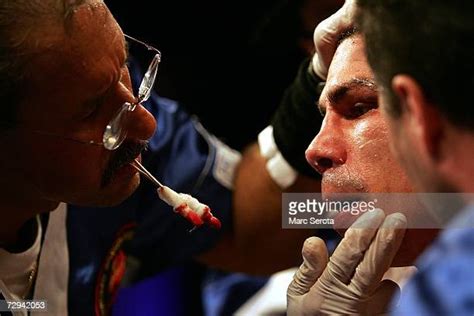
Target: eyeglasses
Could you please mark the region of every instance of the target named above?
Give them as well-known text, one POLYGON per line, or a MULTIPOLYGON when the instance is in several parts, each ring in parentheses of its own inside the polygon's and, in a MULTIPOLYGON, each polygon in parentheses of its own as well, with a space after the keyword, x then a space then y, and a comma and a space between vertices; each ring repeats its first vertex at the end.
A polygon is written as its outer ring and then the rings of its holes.
POLYGON ((108 123, 106 127, 102 138, 102 142, 92 141, 94 140, 87 141, 43 131, 35 130, 33 132, 44 135, 60 137, 64 139, 86 144, 102 146, 108 150, 116 150, 123 142, 127 135, 127 128, 129 125, 130 113, 134 111, 137 105, 148 100, 151 94, 152 90, 157 74, 159 65, 161 61, 161 52, 157 49, 131 36, 124 34, 125 38, 145 46, 148 50, 156 52, 138 88, 138 95, 134 103, 126 102, 124 103, 108 123))
POLYGON ((145 43, 130 36, 123 34, 128 39, 134 41, 145 46, 149 50, 156 52, 142 80, 138 90, 138 95, 136 101, 133 103, 125 102, 106 126, 103 136, 103 146, 109 150, 115 150, 122 144, 127 134, 126 128, 129 119, 130 113, 134 111, 137 105, 148 100, 151 94, 153 86, 155 82, 159 64, 161 60, 161 52, 155 48, 145 43))

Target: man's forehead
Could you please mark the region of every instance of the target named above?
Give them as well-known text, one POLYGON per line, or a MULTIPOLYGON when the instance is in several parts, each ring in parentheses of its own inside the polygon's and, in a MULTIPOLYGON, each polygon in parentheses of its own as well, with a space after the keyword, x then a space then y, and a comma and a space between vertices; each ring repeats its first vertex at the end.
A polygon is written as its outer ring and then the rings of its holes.
POLYGON ((124 40, 123 34, 119 26, 106 6, 103 2, 99 1, 81 6, 75 10, 71 18, 68 29, 69 30, 67 38, 75 50, 76 49, 83 49, 91 46, 95 46, 95 48, 100 48, 104 50, 113 49, 117 42, 123 46, 124 40))
MULTIPOLYGON (((66 49, 70 55, 70 61, 74 69, 80 75, 91 76, 91 81, 100 81, 100 78, 95 78, 95 76, 106 77, 108 72, 115 70, 114 76, 120 75, 116 72, 124 65, 126 58, 126 49, 124 37, 119 26, 105 5, 102 1, 95 1, 82 6, 75 11, 71 21, 70 29, 70 33, 66 38, 66 49)), ((111 81, 107 78, 106 81, 111 81)))
MULTIPOLYGON (((56 25, 56 30, 62 31, 58 39, 51 43, 44 52, 33 59, 30 68, 31 75, 28 83, 31 98, 40 99, 52 98, 64 100, 64 105, 73 100, 79 100, 92 97, 104 91, 120 77, 126 57, 123 33, 104 4, 100 2, 94 3, 81 5, 73 12, 65 29, 56 25)), ((30 105, 29 110, 33 110, 30 105)))
POLYGON ((328 72, 328 78, 321 96, 321 100, 330 99, 333 101, 350 90, 362 88, 366 88, 376 92, 377 88, 372 71, 366 59, 364 49, 364 43, 360 34, 355 34, 341 42, 337 49, 328 72))
MULTIPOLYGON (((332 61, 328 70, 328 84, 335 78, 348 77, 360 72, 360 71, 373 73, 372 72, 365 56, 365 44, 363 38, 360 34, 356 33, 342 40, 336 49, 332 61)), ((366 74, 364 77, 368 77, 366 74)))

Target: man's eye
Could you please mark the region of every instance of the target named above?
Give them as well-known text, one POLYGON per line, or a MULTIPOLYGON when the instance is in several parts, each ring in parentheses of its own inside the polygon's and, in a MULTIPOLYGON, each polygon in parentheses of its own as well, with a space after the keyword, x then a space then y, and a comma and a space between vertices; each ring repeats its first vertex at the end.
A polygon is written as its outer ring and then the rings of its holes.
POLYGON ((363 115, 371 110, 378 107, 376 103, 356 103, 351 107, 347 116, 352 119, 357 118, 363 115))

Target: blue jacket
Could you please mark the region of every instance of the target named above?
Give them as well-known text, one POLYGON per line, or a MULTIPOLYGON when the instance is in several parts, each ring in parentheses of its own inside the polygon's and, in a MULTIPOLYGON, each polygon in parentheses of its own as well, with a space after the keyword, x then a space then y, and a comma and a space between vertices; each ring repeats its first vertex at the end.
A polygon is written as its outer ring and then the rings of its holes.
POLYGON ((395 315, 474 315, 474 205, 471 204, 455 218, 434 243, 421 257, 417 265, 419 271, 407 284, 402 294, 398 309, 394 307, 395 315))

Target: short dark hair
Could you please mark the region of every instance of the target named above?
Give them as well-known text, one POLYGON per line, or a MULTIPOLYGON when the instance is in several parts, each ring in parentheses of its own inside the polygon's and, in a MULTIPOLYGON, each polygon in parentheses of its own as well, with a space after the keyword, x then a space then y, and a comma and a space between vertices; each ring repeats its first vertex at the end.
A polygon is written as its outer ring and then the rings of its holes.
POLYGON ((42 39, 34 36, 42 34, 37 29, 46 21, 51 22, 53 18, 65 24, 65 25, 75 8, 84 3, 87 0, 0 0, 0 131, 13 127, 15 123, 17 106, 23 96, 20 88, 25 79, 25 68, 31 55, 31 47, 37 44, 31 44, 32 40, 39 43, 42 39))
POLYGON ((394 115, 400 114, 400 105, 391 88, 392 78, 398 74, 407 74, 414 78, 422 87, 426 97, 452 122, 459 126, 474 130, 474 108, 472 104, 474 81, 474 1, 418 0, 358 0, 359 9, 356 20, 359 29, 364 36, 368 60, 389 101, 389 110, 394 115))

